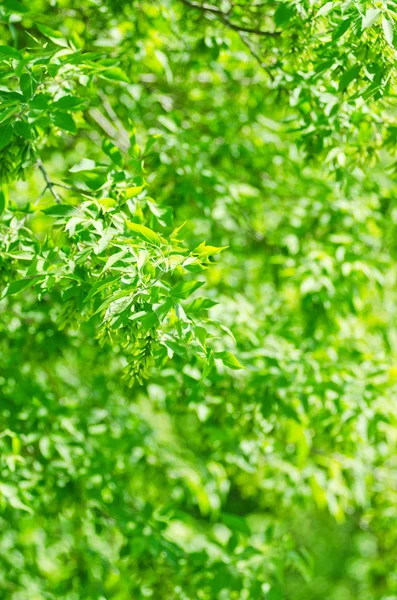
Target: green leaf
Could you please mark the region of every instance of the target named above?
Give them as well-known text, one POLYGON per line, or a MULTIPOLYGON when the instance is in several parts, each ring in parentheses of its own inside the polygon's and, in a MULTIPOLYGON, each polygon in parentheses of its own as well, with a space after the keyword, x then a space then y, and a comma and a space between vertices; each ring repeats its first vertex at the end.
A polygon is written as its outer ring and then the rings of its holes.
POLYGON ((4 0, 4 5, 8 10, 17 12, 22 13, 28 12, 30 10, 29 9, 25 7, 22 3, 17 0, 4 0))
POLYGON ((28 73, 23 73, 20 78, 20 88, 25 99, 26 100, 30 100, 32 97, 37 87, 37 83, 32 76, 28 73))
POLYGON ((276 26, 281 26, 289 22, 296 13, 296 8, 292 5, 283 2, 279 4, 277 9, 274 15, 274 18, 276 26))
POLYGON ((219 352, 215 353, 215 357, 221 359, 224 365, 230 368, 235 370, 244 369, 244 367, 237 359, 232 353, 224 351, 225 352, 219 352))
POLYGON ((151 243, 157 246, 161 245, 161 237, 157 233, 145 226, 140 224, 134 223, 128 220, 126 222, 129 229, 138 235, 142 239, 151 243))
POLYGON ((11 140, 13 135, 12 132, 12 126, 10 125, 0 126, 0 150, 7 146, 11 140))
POLYGON ((155 134, 151 136, 150 136, 146 144, 143 155, 144 154, 145 155, 149 154, 150 151, 159 138, 163 137, 162 136, 162 134, 155 134))
POLYGON ((140 185, 142 186, 133 186, 126 188, 125 194, 125 198, 128 199, 135 197, 140 194, 145 187, 145 185, 140 185))
POLYGON ((222 512, 220 517, 222 522, 230 529, 233 531, 236 531, 245 535, 250 535, 251 533, 249 528, 245 520, 241 517, 230 513, 222 512))
POLYGON ((121 153, 117 147, 111 142, 109 140, 105 139, 102 144, 102 148, 105 153, 111 160, 111 161, 119 167, 122 167, 123 163, 123 158, 121 153))
POLYGON ((209 256, 215 255, 220 253, 224 250, 228 248, 228 246, 218 247, 216 247, 208 245, 207 246, 205 242, 202 242, 193 252, 193 253, 198 255, 202 258, 209 258, 209 256))
POLYGON ((118 67, 112 67, 114 68, 109 68, 105 70, 98 72, 99 76, 110 81, 113 81, 130 83, 130 81, 126 74, 118 67))
POLYGON ((201 281, 190 281, 186 282, 181 282, 176 285, 171 289, 170 294, 171 297, 177 299, 187 299, 191 294, 205 284, 201 281))
POLYGON ((79 110, 85 102, 84 100, 75 96, 69 95, 65 95, 60 98, 52 103, 51 107, 52 109, 69 110, 79 110))
POLYGON ((50 216, 56 217, 60 217, 72 214, 72 213, 76 212, 76 208, 74 206, 68 205, 59 204, 55 204, 42 210, 42 212, 50 216))
POLYGON ((152 213, 156 218, 157 220, 163 227, 172 226, 173 216, 173 212, 171 207, 165 206, 161 206, 149 200, 148 199, 147 205, 152 213))
POLYGON ((350 83, 357 78, 359 74, 361 69, 361 65, 355 65, 344 73, 340 79, 339 84, 339 90, 340 92, 344 92, 350 83))
POLYGON ((374 9, 369 9, 363 17, 362 22, 362 29, 364 30, 369 27, 370 27, 375 24, 375 23, 378 19, 381 13, 381 10, 377 8, 372 8, 374 9))
POLYGON ((203 310, 207 310, 217 305, 219 303, 215 301, 208 298, 195 298, 190 305, 185 308, 186 312, 189 313, 199 312, 203 310))
POLYGON ((44 36, 48 38, 54 43, 59 46, 68 48, 68 44, 63 34, 62 33, 47 26, 42 24, 37 24, 37 27, 44 36))
POLYGON ((394 34, 393 24, 391 20, 386 17, 382 17, 382 25, 385 37, 386 40, 391 47, 394 48, 393 42, 394 34))
POLYGON ((266 600, 283 600, 284 597, 282 592, 279 587, 272 587, 266 596, 266 600))
POLYGON ((0 60, 6 60, 11 58, 14 59, 21 59, 22 57, 22 53, 12 47, 5 45, 0 45, 0 60))
POLYGON ((0 217, 7 208, 8 206, 8 189, 6 185, 3 185, 0 189, 0 217))
POLYGON ((324 16, 328 14, 336 6, 334 2, 330 1, 328 2, 327 2, 317 11, 316 16, 317 17, 324 16))
POLYGON ((347 31, 352 23, 352 18, 347 18, 335 29, 332 35, 333 42, 334 41, 335 41, 344 35, 347 31))
POLYGON ((160 115, 157 120, 167 129, 173 133, 177 133, 178 129, 178 128, 175 123, 172 119, 164 115, 160 115))
POLYGON ((33 512, 31 508, 23 503, 18 496, 18 488, 14 485, 9 484, 5 483, 0 483, 0 498, 2 497, 6 498, 7 501, 11 507, 18 510, 22 510, 32 514, 33 512))
POLYGON ((13 126, 14 132, 16 135, 25 139, 28 140, 32 138, 32 131, 30 126, 27 122, 23 121, 16 121, 13 126))
POLYGON ((20 108, 19 106, 14 106, 7 109, 6 109, 0 113, 0 123, 1 123, 7 120, 17 112, 21 109, 20 108))
POLYGON ((108 277, 98 282, 94 285, 93 286, 84 300, 84 303, 88 303, 91 298, 101 291, 109 287, 110 284, 120 279, 120 275, 113 275, 115 276, 108 277))
POLYGON ((28 278, 22 279, 9 283, 3 292, 2 297, 13 295, 19 292, 28 287, 31 287, 37 283, 42 278, 38 277, 34 278, 28 278))
POLYGON ((51 115, 51 119, 56 126, 64 130, 72 133, 76 133, 77 129, 73 118, 70 114, 62 112, 58 112, 51 115))
POLYGON ((29 104, 31 108, 38 110, 44 110, 48 107, 51 96, 48 94, 37 94, 30 100, 29 104))

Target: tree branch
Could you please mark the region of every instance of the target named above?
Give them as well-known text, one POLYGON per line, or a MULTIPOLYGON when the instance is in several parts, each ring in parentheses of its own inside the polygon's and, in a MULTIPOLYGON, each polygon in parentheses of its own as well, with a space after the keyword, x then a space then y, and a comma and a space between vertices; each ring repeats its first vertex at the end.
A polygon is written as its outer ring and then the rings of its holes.
POLYGON ((46 189, 48 188, 51 193, 55 199, 56 203, 60 204, 63 202, 62 201, 59 195, 55 189, 54 190, 54 185, 51 181, 40 158, 37 159, 37 164, 41 172, 46 183, 46 189))
POLYGON ((208 12, 218 16, 220 21, 227 27, 237 32, 250 33, 255 35, 262 36, 276 37, 280 35, 280 32, 274 31, 266 31, 256 28, 247 27, 243 25, 239 25, 234 23, 228 18, 227 14, 218 8, 212 5, 206 4, 201 4, 192 0, 181 0, 182 3, 191 8, 198 9, 204 12, 208 12))
POLYGON ((252 56, 253 56, 260 66, 265 71, 273 82, 274 78, 272 74, 269 70, 267 66, 262 60, 261 58, 253 47, 251 43, 243 32, 238 32, 239 36, 242 41, 246 46, 250 52, 252 56))

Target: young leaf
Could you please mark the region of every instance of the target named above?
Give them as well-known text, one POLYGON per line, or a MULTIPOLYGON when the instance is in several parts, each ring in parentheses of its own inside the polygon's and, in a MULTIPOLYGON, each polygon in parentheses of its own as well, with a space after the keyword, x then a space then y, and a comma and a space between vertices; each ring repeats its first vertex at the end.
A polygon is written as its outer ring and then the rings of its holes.
POLYGON ((140 186, 132 186, 127 188, 125 193, 125 197, 126 199, 130 199, 140 194, 144 188, 146 186, 142 185, 140 186))
POLYGON ((118 67, 112 67, 114 68, 109 68, 105 70, 98 72, 99 76, 110 81, 113 81, 130 83, 130 81, 126 74, 118 67))
POLYGON ((157 246, 161 245, 161 239, 159 235, 155 232, 147 227, 143 225, 132 222, 128 220, 126 222, 129 229, 138 235, 142 239, 151 243, 157 246))
POLYGON ((234 370, 244 369, 244 367, 237 359, 232 353, 224 351, 225 352, 217 352, 215 353, 215 357, 221 359, 224 365, 234 370))
POLYGON ((216 247, 207 245, 203 241, 193 252, 203 258, 208 258, 213 255, 218 254, 224 250, 228 248, 228 246, 220 247, 216 247))

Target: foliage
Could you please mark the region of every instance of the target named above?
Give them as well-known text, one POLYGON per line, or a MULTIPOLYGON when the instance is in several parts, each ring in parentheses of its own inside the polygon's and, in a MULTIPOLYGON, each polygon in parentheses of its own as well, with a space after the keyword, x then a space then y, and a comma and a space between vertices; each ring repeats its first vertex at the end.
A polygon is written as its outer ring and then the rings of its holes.
POLYGON ((391 600, 397 597, 396 557, 397 483, 395 392, 397 387, 395 147, 394 100, 395 87, 394 4, 363 1, 332 2, 218 1, 215 5, 191 0, 3 0, 0 4, 2 35, 0 47, 0 211, 1 353, 0 592, 5 599, 124 600, 132 598, 180 599, 286 599, 391 600))

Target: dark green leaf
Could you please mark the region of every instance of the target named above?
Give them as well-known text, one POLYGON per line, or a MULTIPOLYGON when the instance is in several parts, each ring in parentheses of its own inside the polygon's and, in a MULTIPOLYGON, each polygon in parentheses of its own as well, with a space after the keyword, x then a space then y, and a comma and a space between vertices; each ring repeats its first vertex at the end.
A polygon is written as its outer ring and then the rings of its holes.
POLYGON ((23 73, 20 78, 20 88, 22 92, 25 99, 30 100, 34 93, 37 87, 37 83, 32 76, 28 73, 23 73))
POLYGON ((12 126, 10 125, 0 126, 0 150, 8 145, 12 138, 12 126))
POLYGON ((8 10, 17 12, 22 13, 27 12, 30 10, 22 4, 22 3, 17 0, 2 0, 4 1, 4 5, 8 10))
POLYGON ((41 211, 50 216, 56 217, 60 217, 69 215, 75 212, 76 212, 76 208, 69 205, 55 204, 51 206, 46 208, 41 211))
POLYGON ((0 45, 0 60, 12 58, 19 59, 23 58, 22 57, 22 53, 12 47, 5 45, 0 45))
POLYGON ((75 96, 65 95, 60 98, 51 104, 51 108, 59 109, 63 110, 67 109, 72 110, 80 109, 84 103, 84 100, 75 96))
POLYGON ((359 74, 361 69, 360 65, 355 65, 355 66, 344 72, 344 73, 340 79, 339 84, 339 90, 340 92, 344 92, 350 83, 357 78, 359 74))
POLYGON ((77 129, 73 118, 70 114, 62 112, 58 112, 51 115, 51 119, 56 126, 64 130, 72 133, 76 133, 77 129))

